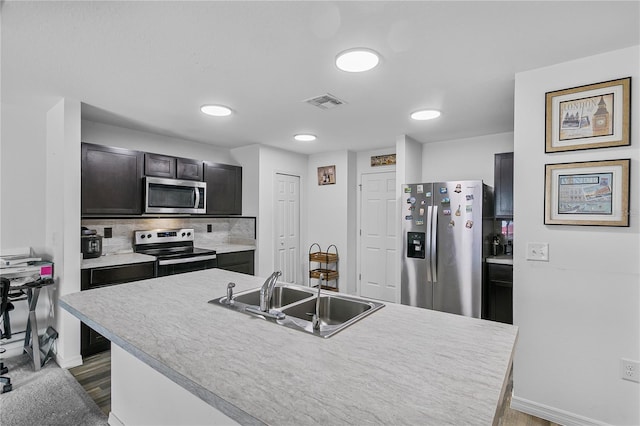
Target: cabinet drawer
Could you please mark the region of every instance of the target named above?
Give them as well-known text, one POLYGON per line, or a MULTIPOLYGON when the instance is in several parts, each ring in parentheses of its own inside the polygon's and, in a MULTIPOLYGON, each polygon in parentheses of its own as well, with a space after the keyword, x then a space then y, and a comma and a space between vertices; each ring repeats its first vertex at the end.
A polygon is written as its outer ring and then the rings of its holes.
POLYGON ((499 281, 507 283, 513 283, 513 265, 507 265, 495 264, 487 263, 488 281, 499 281))
POLYGON ((81 290, 84 290, 106 286, 151 278, 155 277, 155 262, 146 262, 142 263, 89 269, 82 270, 81 277, 81 290))

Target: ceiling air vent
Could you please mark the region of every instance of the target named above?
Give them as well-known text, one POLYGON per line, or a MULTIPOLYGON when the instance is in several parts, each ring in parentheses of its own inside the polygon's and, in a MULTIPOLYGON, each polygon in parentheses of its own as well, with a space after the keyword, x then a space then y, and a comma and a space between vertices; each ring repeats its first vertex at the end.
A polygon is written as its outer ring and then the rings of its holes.
POLYGON ((309 104, 317 107, 324 110, 332 109, 341 105, 347 104, 346 102, 328 93, 323 95, 312 98, 304 101, 309 104))

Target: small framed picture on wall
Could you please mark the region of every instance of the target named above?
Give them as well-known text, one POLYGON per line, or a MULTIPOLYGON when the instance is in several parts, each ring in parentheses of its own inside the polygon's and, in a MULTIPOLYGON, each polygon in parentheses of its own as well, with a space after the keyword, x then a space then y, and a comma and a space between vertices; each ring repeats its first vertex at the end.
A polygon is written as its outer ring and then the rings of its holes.
POLYGON ((318 185, 328 185, 336 183, 336 177, 335 164, 330 166, 318 167, 318 185))

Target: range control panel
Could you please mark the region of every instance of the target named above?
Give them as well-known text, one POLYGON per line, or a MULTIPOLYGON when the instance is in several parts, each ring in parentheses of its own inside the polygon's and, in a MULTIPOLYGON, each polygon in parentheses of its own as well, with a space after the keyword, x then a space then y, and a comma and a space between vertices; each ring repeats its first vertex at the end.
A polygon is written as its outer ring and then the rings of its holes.
POLYGON ((194 241, 194 229, 190 228, 186 228, 182 229, 160 229, 144 231, 134 231, 134 242, 136 245, 143 244, 149 244, 194 241))

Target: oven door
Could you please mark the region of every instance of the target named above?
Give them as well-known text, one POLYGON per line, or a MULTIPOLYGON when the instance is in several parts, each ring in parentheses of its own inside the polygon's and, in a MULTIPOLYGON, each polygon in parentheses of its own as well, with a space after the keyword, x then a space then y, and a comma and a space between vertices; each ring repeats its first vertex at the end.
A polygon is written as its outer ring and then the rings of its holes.
POLYGON ((145 213, 178 213, 201 214, 206 213, 206 182, 190 181, 160 178, 150 177, 145 177, 145 213))
POLYGON ((217 267, 217 258, 216 254, 210 254, 208 255, 204 255, 179 258, 158 259, 157 268, 157 277, 208 269, 217 267))

